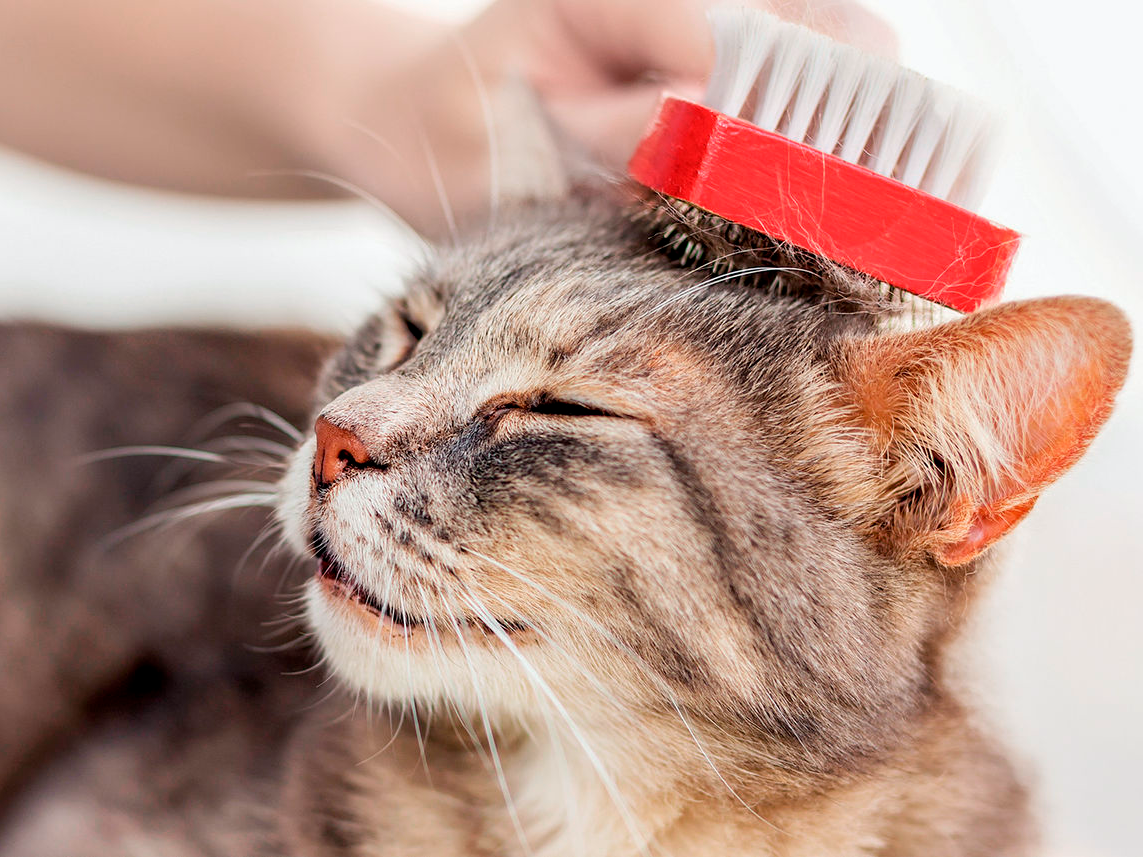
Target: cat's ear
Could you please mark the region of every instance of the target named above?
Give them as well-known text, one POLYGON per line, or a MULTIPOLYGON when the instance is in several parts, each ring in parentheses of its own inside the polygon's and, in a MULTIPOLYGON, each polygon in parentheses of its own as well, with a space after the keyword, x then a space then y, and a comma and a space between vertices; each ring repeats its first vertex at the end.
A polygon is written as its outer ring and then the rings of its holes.
POLYGON ((854 417, 866 428, 880 454, 876 529, 898 549, 924 549, 945 566, 967 563, 1018 523, 1034 505, 1041 491, 1079 458, 1109 415, 1116 394, 1124 382, 1131 349, 1131 331, 1124 315, 1112 305, 1090 298, 1064 297, 1006 304, 930 329, 848 341, 839 362, 840 377, 854 417))
POLYGON ((510 75, 492 92, 491 105, 498 179, 497 195, 500 202, 517 200, 556 199, 567 195, 573 180, 563 138, 545 110, 536 92, 522 77, 510 75))
POLYGON ((616 184, 610 174, 584 144, 564 130, 545 106, 535 89, 524 78, 509 74, 493 92, 491 102, 498 171, 498 198, 502 203, 517 200, 558 199, 577 192, 601 193, 614 192, 616 184))

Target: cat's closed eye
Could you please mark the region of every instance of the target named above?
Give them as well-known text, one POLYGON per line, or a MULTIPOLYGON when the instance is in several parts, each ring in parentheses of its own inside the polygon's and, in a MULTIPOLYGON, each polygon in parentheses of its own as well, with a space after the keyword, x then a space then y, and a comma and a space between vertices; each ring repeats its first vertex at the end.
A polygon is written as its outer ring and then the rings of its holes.
POLYGON ((398 368, 412 357, 429 328, 403 301, 393 301, 359 327, 342 352, 329 366, 319 386, 318 401, 322 405, 349 389, 398 368))
POLYGON ((567 398, 560 398, 550 394, 541 394, 536 396, 497 402, 490 410, 490 414, 496 418, 502 417, 514 412, 539 416, 573 418, 594 417, 624 419, 623 415, 592 404, 567 398))
POLYGON ((528 409, 531 413, 555 416, 578 417, 611 417, 616 418, 621 416, 609 411, 578 402, 555 399, 538 401, 528 409))
POLYGON ((409 337, 411 344, 408 352, 403 359, 407 359, 408 354, 415 350, 416 345, 425 336, 425 330, 422 324, 416 320, 406 306, 396 306, 395 311, 409 337))

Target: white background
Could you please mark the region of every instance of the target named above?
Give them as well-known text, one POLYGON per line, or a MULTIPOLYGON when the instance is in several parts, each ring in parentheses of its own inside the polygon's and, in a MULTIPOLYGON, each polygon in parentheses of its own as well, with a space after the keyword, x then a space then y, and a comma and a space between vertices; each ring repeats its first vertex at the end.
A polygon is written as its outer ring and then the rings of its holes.
MULTIPOLYGON (((985 617, 980 659, 993 677, 981 695, 1018 748, 1041 771, 1041 804, 1053 855, 1142 854, 1139 816, 1143 799, 1143 487, 1143 391, 1138 358, 1117 413, 1080 466, 1049 491, 1014 539, 1012 562, 985 617)), ((0 317, 38 318, 109 327, 154 323, 205 323, 237 326, 303 324, 343 330, 410 266, 409 244, 384 216, 361 203, 261 204, 204 200, 126 188, 71 175, 0 150, 0 317)), ((1006 294, 1012 298, 1073 292, 1106 297, 1127 309, 1138 330, 1143 329, 1142 221, 1143 181, 1138 159, 1143 128, 1139 43, 1143 12, 1127 0, 1098 0, 1074 6, 1047 0, 867 0, 897 28, 906 65, 989 98, 1009 116, 1007 147, 983 213, 1027 235, 1006 294)), ((482 4, 477 0, 405 1, 407 5, 457 17, 482 4)))

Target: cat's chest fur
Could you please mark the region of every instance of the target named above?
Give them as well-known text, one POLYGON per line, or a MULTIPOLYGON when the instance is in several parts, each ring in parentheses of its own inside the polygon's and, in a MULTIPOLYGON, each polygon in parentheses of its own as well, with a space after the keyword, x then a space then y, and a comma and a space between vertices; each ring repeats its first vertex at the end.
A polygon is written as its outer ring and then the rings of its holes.
MULTIPOLYGON (((327 718, 303 734, 297 766, 286 790, 282 815, 287 853, 343 857, 432 854, 436 857, 671 857, 739 854, 766 857, 861 857, 896 854, 918 823, 912 801, 940 790, 952 816, 965 796, 943 791, 941 770, 924 771, 930 758, 946 757, 950 746, 934 747, 926 741, 873 777, 859 778, 806 799, 753 801, 716 784, 717 775, 697 783, 663 768, 601 771, 576 742, 535 736, 502 740, 494 763, 486 745, 474 752, 469 739, 418 734, 418 726, 396 714, 392 724, 384 713, 370 724, 364 716, 331 724, 327 718)), ((979 766, 987 748, 966 746, 965 739, 976 738, 954 719, 947 722, 950 745, 964 746, 964 765, 979 766)), ((971 801, 992 800, 1004 803, 1001 795, 972 796, 971 801)), ((934 843, 934 854, 956 853, 934 843)))
POLYGON ((573 741, 560 738, 500 735, 494 753, 478 722, 471 735, 456 733, 454 724, 427 727, 397 713, 391 722, 384 714, 371 723, 362 718, 321 725, 302 735, 295 775, 285 789, 283 814, 290 853, 394 855, 412 854, 553 857, 641 854, 660 831, 674 825, 682 811, 682 796, 671 782, 636 784, 614 772, 604 770, 573 741))

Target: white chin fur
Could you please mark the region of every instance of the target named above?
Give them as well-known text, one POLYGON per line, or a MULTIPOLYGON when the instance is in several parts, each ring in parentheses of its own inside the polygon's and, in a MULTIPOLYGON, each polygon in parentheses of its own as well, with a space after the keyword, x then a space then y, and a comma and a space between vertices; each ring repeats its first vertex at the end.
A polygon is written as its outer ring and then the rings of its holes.
MULTIPOLYGON (((464 653, 454 636, 439 646, 429 646, 421 639, 416 646, 406 646, 403 640, 384 633, 371 634, 353 607, 332 601, 316 579, 306 583, 307 621, 316 634, 327 664, 345 684, 377 703, 405 704, 413 700, 429 706, 447 705, 463 713, 485 713, 495 720, 508 719, 530 721, 543 706, 543 695, 535 690, 527 670, 504 644, 496 640, 471 644, 464 653)), ((554 665, 542 646, 526 645, 519 651, 549 683, 554 665)))

